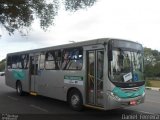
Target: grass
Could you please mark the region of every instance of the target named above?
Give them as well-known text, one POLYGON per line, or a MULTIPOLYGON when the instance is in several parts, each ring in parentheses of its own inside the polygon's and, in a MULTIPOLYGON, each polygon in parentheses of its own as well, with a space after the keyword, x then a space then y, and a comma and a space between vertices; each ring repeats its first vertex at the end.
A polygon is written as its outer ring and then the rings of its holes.
POLYGON ((155 87, 160 88, 160 80, 148 80, 147 79, 146 86, 151 87, 155 87))

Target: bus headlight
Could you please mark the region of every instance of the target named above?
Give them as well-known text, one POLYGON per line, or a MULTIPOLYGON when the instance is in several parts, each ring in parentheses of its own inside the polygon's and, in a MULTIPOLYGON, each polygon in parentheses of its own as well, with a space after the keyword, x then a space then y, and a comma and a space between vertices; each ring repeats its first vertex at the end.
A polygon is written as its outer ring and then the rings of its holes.
POLYGON ((142 95, 143 98, 145 95, 145 90, 142 95))
POLYGON ((110 96, 112 96, 113 99, 117 101, 120 101, 121 100, 117 95, 110 91, 108 91, 110 96))

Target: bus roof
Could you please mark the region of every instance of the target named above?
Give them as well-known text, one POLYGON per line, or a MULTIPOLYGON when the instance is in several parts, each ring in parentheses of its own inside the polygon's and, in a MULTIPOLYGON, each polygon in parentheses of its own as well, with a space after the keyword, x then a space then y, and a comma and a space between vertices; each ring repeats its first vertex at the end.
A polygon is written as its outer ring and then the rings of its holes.
MULTIPOLYGON (((52 50, 56 49, 55 50, 66 48, 69 48, 78 47, 92 45, 101 44, 105 44, 105 43, 107 44, 109 40, 122 40, 122 39, 107 38, 101 38, 97 39, 87 40, 86 41, 71 43, 67 44, 59 45, 48 47, 36 49, 23 51, 11 53, 6 54, 9 55, 14 55, 19 54, 30 53, 34 53, 46 51, 52 50)), ((123 40, 124 41, 126 41, 136 43, 136 42, 131 41, 127 40, 123 40)))

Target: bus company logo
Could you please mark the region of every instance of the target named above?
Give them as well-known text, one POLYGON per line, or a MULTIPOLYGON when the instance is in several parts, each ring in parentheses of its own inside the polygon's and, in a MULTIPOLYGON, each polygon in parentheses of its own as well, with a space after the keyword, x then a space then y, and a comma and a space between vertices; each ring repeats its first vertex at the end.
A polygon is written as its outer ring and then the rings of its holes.
POLYGON ((79 76, 64 76, 64 83, 69 84, 83 85, 83 77, 79 76))

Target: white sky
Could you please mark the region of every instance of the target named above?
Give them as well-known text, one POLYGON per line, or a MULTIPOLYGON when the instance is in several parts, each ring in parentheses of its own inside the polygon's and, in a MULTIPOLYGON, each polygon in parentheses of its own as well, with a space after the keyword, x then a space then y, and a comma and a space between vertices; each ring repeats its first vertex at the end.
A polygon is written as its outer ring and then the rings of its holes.
POLYGON ((11 36, 10 37, 6 31, 1 27, 0 31, 0 35, 3 35, 0 39, 0 60, 4 58, 7 53, 25 50, 40 48, 48 46, 52 46, 60 44, 69 43, 69 41, 80 41, 98 38, 105 38, 103 37, 110 38, 118 38, 130 40, 140 42, 143 46, 148 47, 154 49, 160 50, 159 44, 158 40, 160 40, 160 33, 159 35, 160 27, 160 13, 159 0, 97 0, 96 4, 92 7, 85 10, 80 10, 74 13, 66 12, 62 9, 60 9, 59 14, 54 22, 55 26, 50 27, 48 31, 44 32, 39 26, 39 24, 36 20, 32 28, 29 33, 27 37, 20 36, 18 32, 11 36))

